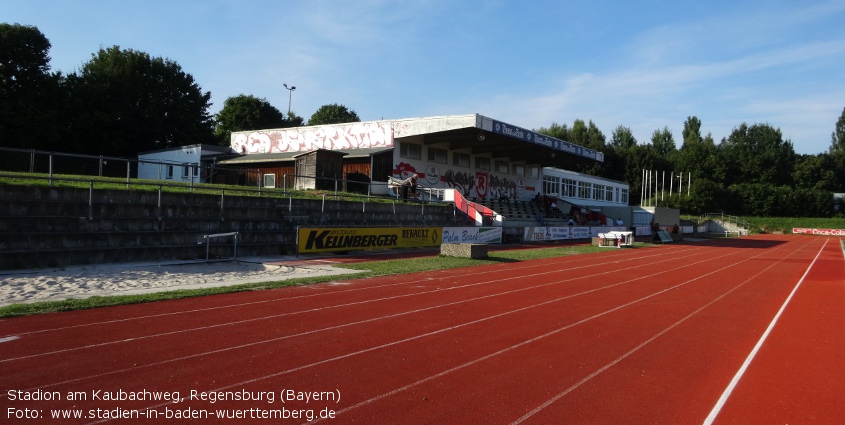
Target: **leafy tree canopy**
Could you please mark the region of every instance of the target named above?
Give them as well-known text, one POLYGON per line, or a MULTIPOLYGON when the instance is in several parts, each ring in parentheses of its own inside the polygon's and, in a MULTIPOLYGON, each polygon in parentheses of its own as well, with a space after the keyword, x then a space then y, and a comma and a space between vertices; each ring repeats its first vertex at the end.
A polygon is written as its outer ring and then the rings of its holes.
POLYGON ((836 181, 831 156, 826 154, 818 155, 802 155, 797 158, 795 168, 792 176, 796 187, 807 189, 833 191, 836 186, 836 181))
POLYGON ((832 134, 831 146, 829 152, 831 157, 832 167, 834 167, 836 179, 834 184, 837 191, 841 192, 845 191, 845 108, 836 123, 834 131, 832 134))
POLYGON ((329 104, 321 107, 311 116, 307 124, 308 126, 317 125, 334 124, 354 122, 359 122, 361 121, 357 114, 343 105, 335 104, 329 104))
POLYGON ((630 128, 620 125, 612 132, 611 137, 611 141, 610 146, 615 149, 628 149, 632 148, 637 145, 637 141, 634 136, 630 128))
POLYGON ((651 138, 651 142, 658 155, 665 157, 676 151, 675 142, 672 134, 668 127, 664 127, 664 130, 655 130, 651 138))
POLYGON ((110 48, 103 48, 88 62, 84 64, 78 75, 70 77, 73 97, 77 103, 79 114, 74 134, 80 138, 75 141, 80 151, 107 155, 136 156, 139 152, 178 146, 213 142, 213 120, 208 111, 211 93, 202 91, 191 75, 184 72, 176 62, 130 49, 122 50, 118 45, 110 48))
POLYGON ((685 145, 689 143, 691 144, 700 143, 702 140, 700 128, 701 128, 701 122, 698 118, 694 116, 690 116, 684 123, 684 128, 682 133, 683 139, 682 150, 685 145))
POLYGON ((836 123, 835 128, 832 134, 831 141, 831 146, 829 150, 830 154, 845 154, 845 108, 836 123))
POLYGON ((767 124, 757 124, 750 126, 744 123, 739 127, 734 129, 730 136, 722 141, 720 145, 721 158, 729 167, 726 174, 726 185, 741 183, 760 183, 776 185, 786 185, 790 184, 795 161, 795 153, 791 142, 782 138, 781 131, 767 124))
POLYGON ((291 121, 285 118, 283 114, 265 99, 256 97, 252 95, 241 95, 225 99, 223 107, 216 117, 215 135, 221 145, 226 146, 230 145, 231 132, 262 129, 291 127, 291 121))
POLYGON ((0 23, 0 143, 8 147, 20 147, 48 149, 55 148, 61 132, 61 125, 58 119, 58 113, 62 97, 59 81, 60 76, 49 74, 49 57, 50 41, 35 27, 16 24, 0 23))
POLYGON ((541 127, 537 132, 548 136, 556 138, 560 140, 571 142, 571 132, 565 123, 563 126, 555 122, 553 122, 549 128, 541 127))

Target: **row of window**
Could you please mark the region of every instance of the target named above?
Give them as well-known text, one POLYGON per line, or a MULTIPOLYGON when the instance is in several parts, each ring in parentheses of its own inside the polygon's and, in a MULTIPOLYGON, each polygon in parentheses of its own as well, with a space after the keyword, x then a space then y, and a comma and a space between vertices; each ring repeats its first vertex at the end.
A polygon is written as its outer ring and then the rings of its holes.
POLYGON ((578 181, 557 176, 544 176, 543 183, 544 192, 548 194, 558 194, 563 197, 609 202, 613 202, 627 205, 629 193, 627 188, 617 187, 588 182, 578 181))
MULTIPOLYGON (((192 176, 198 176, 198 166, 194 165, 188 165, 186 166, 182 166, 182 178, 188 178, 192 176)), ((174 179, 174 165, 166 165, 166 174, 165 179, 174 179)))
MULTIPOLYGON (((491 158, 480 156, 476 156, 474 166, 475 170, 489 171, 504 174, 508 174, 533 178, 539 178, 540 169, 536 166, 528 166, 521 164, 511 164, 507 161, 499 160, 492 160, 491 158)), ((400 157, 415 160, 422 160, 422 146, 413 143, 399 142, 400 157)), ((448 165, 448 150, 440 148, 430 147, 427 150, 427 162, 436 163, 448 165)), ((451 165, 466 168, 472 168, 470 153, 452 152, 452 161, 451 165)))

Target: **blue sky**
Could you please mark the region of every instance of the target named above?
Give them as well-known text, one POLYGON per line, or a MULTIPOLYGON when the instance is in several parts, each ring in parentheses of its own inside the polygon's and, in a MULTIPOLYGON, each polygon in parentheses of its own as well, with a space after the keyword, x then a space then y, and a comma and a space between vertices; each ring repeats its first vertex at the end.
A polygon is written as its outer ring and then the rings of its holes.
POLYGON ((34 25, 51 41, 51 70, 72 73, 102 47, 118 45, 176 61, 212 98, 212 113, 218 112, 226 98, 246 93, 263 98, 285 113, 292 94, 292 110, 306 119, 323 104, 340 103, 357 112, 363 121, 477 113, 529 129, 592 120, 609 140, 617 125, 629 126, 640 144, 648 143, 654 131, 668 127, 680 148, 684 120, 695 115, 702 121, 702 134, 711 134, 717 143, 742 123, 764 123, 780 129, 799 154, 817 154, 828 150, 835 125, 845 105, 845 0, 807 2, 771 0, 759 1, 526 1, 424 0, 420 1, 148 0, 0 0, 0 22, 34 25), (282 84, 298 87, 291 95, 282 84))

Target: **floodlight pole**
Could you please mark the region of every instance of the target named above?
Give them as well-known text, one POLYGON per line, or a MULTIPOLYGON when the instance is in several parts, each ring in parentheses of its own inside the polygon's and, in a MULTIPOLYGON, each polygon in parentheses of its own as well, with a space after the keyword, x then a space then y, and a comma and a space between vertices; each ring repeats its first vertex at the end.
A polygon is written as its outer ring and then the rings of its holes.
POLYGON ((289 92, 289 100, 288 117, 290 117, 291 110, 292 92, 297 88, 294 86, 288 87, 288 86, 285 82, 283 85, 285 89, 287 89, 289 92))

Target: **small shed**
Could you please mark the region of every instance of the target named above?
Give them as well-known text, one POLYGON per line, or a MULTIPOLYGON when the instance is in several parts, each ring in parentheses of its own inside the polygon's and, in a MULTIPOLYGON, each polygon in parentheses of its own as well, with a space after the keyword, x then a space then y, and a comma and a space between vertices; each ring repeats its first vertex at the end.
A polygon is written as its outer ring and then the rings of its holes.
POLYGON ((294 186, 297 190, 310 189, 335 190, 336 181, 343 178, 343 157, 348 154, 342 152, 322 149, 319 149, 294 156, 295 164, 295 172, 296 176, 294 186))

